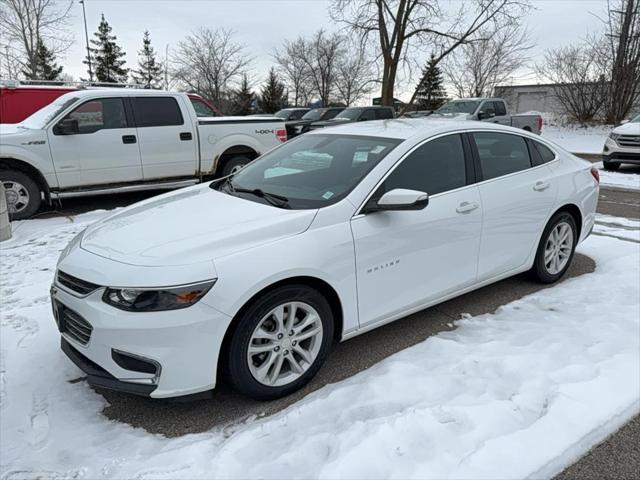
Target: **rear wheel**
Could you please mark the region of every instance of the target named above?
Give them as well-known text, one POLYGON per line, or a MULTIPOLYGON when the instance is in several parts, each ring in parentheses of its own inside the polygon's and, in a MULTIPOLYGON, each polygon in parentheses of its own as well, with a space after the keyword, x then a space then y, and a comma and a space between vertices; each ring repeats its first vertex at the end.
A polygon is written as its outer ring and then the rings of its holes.
POLYGON ((552 283, 558 281, 565 273, 569 267, 573 258, 578 238, 578 232, 575 220, 572 215, 566 212, 559 212, 550 220, 545 229, 541 238, 537 251, 535 260, 531 272, 534 278, 543 283, 552 283))
POLYGON ((619 169, 620 165, 620 163, 615 162, 603 161, 603 165, 605 170, 611 171, 615 171, 619 169))
POLYGON ((261 400, 269 400, 285 396, 301 388, 316 374, 327 355, 333 338, 333 318, 331 309, 325 298, 318 291, 303 285, 281 287, 267 293, 256 301, 242 316, 234 332, 228 351, 228 372, 231 382, 237 390, 246 395, 261 400))
POLYGON ((223 167, 222 172, 222 177, 234 174, 246 165, 252 161, 249 157, 241 156, 236 156, 238 157, 233 157, 226 161, 223 167))
POLYGON ((2 181, 5 191, 9 215, 12 220, 22 220, 30 217, 39 210, 41 203, 41 193, 40 189, 34 180, 29 176, 21 171, 13 170, 0 170, 0 181, 2 181))

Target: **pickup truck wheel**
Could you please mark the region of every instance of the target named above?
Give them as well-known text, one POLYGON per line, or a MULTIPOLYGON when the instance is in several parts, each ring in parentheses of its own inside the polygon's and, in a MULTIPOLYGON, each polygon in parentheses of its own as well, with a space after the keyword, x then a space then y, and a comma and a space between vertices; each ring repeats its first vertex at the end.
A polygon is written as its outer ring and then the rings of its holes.
POLYGON ((222 177, 234 174, 242 168, 247 164, 251 162, 250 158, 243 156, 238 156, 230 159, 225 163, 222 172, 222 177))
POLYGON ((620 165, 620 163, 609 162, 607 161, 603 161, 603 166, 605 170, 611 171, 615 171, 619 169, 620 165))
POLYGON ((9 216, 13 220, 22 220, 30 217, 39 210, 41 203, 41 193, 40 189, 34 180, 26 174, 20 171, 10 170, 0 170, 0 181, 2 181, 5 191, 9 216))

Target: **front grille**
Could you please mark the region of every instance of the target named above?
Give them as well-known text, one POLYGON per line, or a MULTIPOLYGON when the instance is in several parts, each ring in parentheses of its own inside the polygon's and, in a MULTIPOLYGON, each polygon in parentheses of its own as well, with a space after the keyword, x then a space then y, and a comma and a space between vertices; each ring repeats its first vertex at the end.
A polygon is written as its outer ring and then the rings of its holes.
POLYGON ((621 135, 617 140, 617 142, 620 146, 625 147, 640 148, 640 135, 635 136, 633 135, 621 135))
POLYGON ((87 345, 91 337, 92 327, 90 323, 86 321, 83 317, 74 311, 68 308, 55 299, 54 302, 54 311, 60 332, 66 334, 71 338, 83 345, 87 345))
POLYGON ((89 282, 82 280, 58 270, 57 275, 57 282, 68 289, 81 295, 87 295, 99 288, 99 286, 89 282))

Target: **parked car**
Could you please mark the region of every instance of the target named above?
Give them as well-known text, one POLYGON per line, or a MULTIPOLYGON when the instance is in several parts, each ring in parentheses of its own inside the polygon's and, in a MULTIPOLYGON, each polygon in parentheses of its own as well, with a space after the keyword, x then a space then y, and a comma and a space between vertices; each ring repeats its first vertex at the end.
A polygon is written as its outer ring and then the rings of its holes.
POLYGON ((327 108, 316 108, 308 111, 298 120, 292 120, 286 122, 288 140, 292 138, 308 131, 310 126, 313 122, 330 120, 337 116, 341 112, 343 111, 345 107, 331 107, 327 108))
POLYGON ((537 114, 526 114, 510 115, 505 100, 498 98, 466 98, 464 99, 454 100, 447 103, 432 113, 432 115, 447 118, 474 120, 494 123, 511 126, 535 133, 540 135, 543 125, 543 120, 541 115, 537 114))
POLYGON ((426 117, 432 114, 434 110, 418 110, 416 111, 410 111, 405 113, 402 117, 407 118, 419 118, 426 117))
POLYGON ((344 109, 336 116, 332 119, 323 121, 314 122, 309 126, 309 130, 350 123, 364 121, 388 119, 394 118, 394 110, 390 107, 368 106, 366 107, 349 107, 344 109))
POLYGON ((343 341, 440 302, 525 271, 545 284, 560 280, 570 266, 576 245, 591 233, 598 196, 598 169, 545 140, 522 130, 482 123, 404 119, 346 125, 307 133, 267 153, 230 177, 156 197, 130 206, 93 225, 73 239, 60 256, 51 296, 64 351, 86 374, 90 384, 158 398, 181 396, 214 389, 222 370, 240 393, 263 400, 280 397, 301 388, 316 374, 335 340, 343 341))
POLYGON ((606 170, 617 170, 623 162, 624 163, 640 165, 640 114, 631 120, 622 124, 613 130, 609 135, 605 143, 603 153, 603 165, 606 170))
MULTIPOLYGON (((63 86, 41 86, 21 85, 14 82, 0 85, 0 124, 11 124, 20 123, 31 115, 52 102, 64 94, 84 89, 85 87, 63 86)), ((211 117, 222 116, 222 113, 207 100, 199 95, 190 92, 189 97, 198 117, 211 117)), ((92 89, 97 87, 86 87, 92 89)))
POLYGON ((308 108, 303 108, 298 107, 294 108, 288 108, 282 109, 278 111, 273 115, 284 120, 285 121, 300 120, 304 114, 311 110, 308 108))
POLYGON ((0 179, 6 188, 9 210, 14 220, 28 218, 39 209, 41 201, 90 194, 115 193, 125 191, 179 187, 196 183, 208 177, 233 173, 260 155, 286 140, 284 122, 278 118, 213 117, 198 118, 191 99, 184 94, 147 90, 121 89, 75 90, 60 97, 18 125, 0 125, 0 179))

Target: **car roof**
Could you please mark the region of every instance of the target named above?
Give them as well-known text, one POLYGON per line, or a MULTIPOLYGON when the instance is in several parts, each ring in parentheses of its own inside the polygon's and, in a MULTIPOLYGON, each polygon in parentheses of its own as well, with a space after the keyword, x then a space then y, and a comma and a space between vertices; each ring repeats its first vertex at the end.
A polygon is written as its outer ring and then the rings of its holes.
POLYGON ((108 97, 115 96, 167 96, 180 95, 183 93, 174 92, 170 92, 162 90, 144 89, 122 88, 96 87, 87 87, 89 88, 75 90, 65 94, 71 96, 79 98, 90 97, 94 97, 97 95, 108 97))
POLYGON ((399 118, 384 120, 375 120, 363 122, 355 122, 311 131, 306 135, 328 134, 365 136, 391 138, 405 140, 413 138, 426 138, 443 133, 470 130, 486 130, 510 133, 518 133, 524 136, 531 136, 526 131, 508 126, 484 122, 449 119, 438 119, 430 117, 419 117, 417 118, 399 118))

